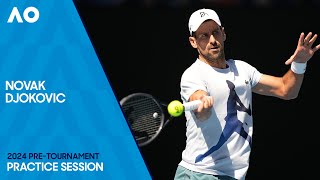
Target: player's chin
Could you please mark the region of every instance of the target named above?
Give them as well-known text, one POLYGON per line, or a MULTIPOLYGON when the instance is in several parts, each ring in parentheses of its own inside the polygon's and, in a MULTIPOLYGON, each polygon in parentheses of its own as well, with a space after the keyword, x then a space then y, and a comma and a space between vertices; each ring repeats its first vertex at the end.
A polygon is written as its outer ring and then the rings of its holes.
POLYGON ((215 60, 220 59, 221 55, 221 51, 211 51, 210 50, 209 55, 212 59, 217 59, 215 60))

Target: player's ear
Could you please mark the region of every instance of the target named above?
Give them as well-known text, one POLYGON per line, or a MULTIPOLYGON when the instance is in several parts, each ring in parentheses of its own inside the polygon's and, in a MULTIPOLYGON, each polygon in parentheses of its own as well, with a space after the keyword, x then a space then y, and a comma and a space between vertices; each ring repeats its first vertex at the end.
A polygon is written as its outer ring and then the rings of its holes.
POLYGON ((193 48, 197 48, 196 40, 195 37, 191 36, 190 35, 189 40, 190 43, 193 48))
POLYGON ((221 26, 221 29, 223 37, 223 41, 227 40, 226 39, 226 35, 224 27, 221 26))

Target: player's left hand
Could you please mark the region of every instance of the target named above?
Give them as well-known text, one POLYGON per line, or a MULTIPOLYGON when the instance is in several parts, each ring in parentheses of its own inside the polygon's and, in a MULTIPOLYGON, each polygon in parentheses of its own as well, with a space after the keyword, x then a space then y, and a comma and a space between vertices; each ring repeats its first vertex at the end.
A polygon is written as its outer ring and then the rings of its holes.
POLYGON ((202 102, 199 106, 194 112, 198 120, 206 120, 211 116, 212 112, 213 103, 214 101, 212 96, 204 95, 199 98, 202 102))
POLYGON ((298 63, 306 63, 313 55, 316 51, 320 49, 320 44, 314 47, 312 47, 317 38, 318 35, 316 34, 312 35, 314 34, 311 32, 308 33, 306 37, 303 31, 300 35, 300 36, 297 47, 294 53, 285 63, 287 65, 291 64, 294 61, 298 63))

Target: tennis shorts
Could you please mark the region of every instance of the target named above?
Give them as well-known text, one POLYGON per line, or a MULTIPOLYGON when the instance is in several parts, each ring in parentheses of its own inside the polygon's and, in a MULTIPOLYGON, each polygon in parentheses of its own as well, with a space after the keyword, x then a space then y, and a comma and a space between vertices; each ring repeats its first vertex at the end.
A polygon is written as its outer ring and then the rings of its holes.
POLYGON ((189 170, 181 166, 178 166, 175 175, 174 180, 235 180, 237 179, 228 176, 218 175, 213 175, 196 172, 189 170))

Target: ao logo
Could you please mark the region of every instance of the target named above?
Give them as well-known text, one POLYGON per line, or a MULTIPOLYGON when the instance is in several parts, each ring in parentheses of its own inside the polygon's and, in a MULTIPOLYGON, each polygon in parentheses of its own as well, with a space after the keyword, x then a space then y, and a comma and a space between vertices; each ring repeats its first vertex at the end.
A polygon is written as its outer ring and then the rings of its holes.
POLYGON ((26 21, 29 23, 35 23, 39 18, 40 14, 37 8, 33 7, 29 7, 24 10, 23 13, 23 18, 22 20, 22 18, 19 11, 17 7, 13 7, 12 11, 7 21, 7 23, 12 23, 15 18, 18 23, 23 23, 23 20, 24 19, 26 21), (30 17, 29 14, 32 14, 30 13, 31 11, 34 15, 30 17))

